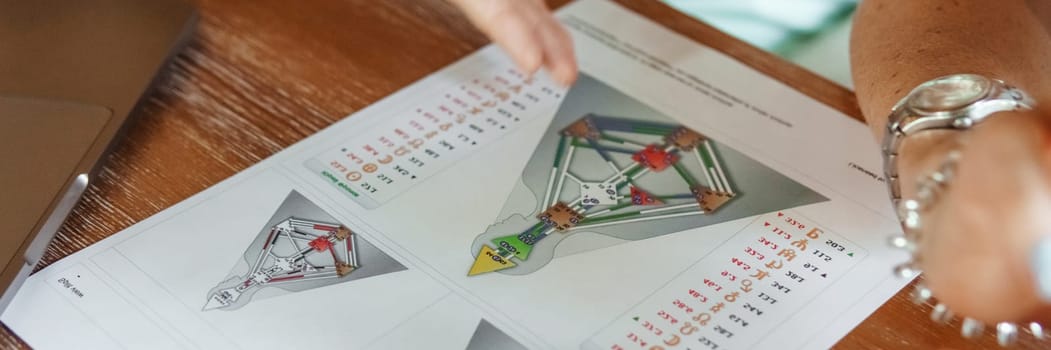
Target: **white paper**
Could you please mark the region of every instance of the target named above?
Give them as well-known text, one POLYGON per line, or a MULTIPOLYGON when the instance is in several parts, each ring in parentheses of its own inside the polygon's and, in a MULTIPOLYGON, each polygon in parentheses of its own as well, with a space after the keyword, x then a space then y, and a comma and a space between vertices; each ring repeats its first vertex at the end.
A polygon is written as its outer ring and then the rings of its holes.
POLYGON ((885 246, 885 236, 898 230, 881 181, 870 173, 880 165, 874 143, 863 125, 731 59, 603 0, 580 0, 557 12, 575 40, 583 76, 573 88, 560 88, 542 74, 531 80, 515 72, 509 60, 493 46, 487 47, 181 203, 32 275, 1 319, 34 348, 311 348, 398 349, 421 348, 739 349, 746 348, 808 349, 829 347, 908 282, 890 277, 889 266, 905 257, 885 246))

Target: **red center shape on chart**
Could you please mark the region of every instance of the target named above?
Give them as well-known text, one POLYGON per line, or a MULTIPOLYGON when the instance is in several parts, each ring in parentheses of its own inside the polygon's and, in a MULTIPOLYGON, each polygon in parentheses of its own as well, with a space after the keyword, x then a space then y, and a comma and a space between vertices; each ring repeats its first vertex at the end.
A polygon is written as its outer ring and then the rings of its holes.
POLYGON ((321 236, 323 237, 318 237, 309 242, 309 246, 315 250, 319 252, 323 252, 331 248, 332 244, 327 237, 321 236))
POLYGON ((651 144, 641 151, 635 153, 632 157, 633 160, 651 169, 651 170, 659 172, 674 164, 678 160, 678 156, 661 149, 656 145, 651 144))

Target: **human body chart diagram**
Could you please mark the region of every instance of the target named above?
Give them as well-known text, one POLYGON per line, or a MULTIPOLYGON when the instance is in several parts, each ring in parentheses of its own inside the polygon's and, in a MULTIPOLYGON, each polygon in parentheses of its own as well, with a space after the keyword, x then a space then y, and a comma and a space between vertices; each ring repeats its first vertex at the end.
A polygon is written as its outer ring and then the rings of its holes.
POLYGON ((737 195, 728 180, 719 159, 707 137, 686 127, 604 116, 586 115, 561 131, 556 153, 543 200, 547 209, 536 216, 537 222, 523 232, 493 239, 494 247, 482 246, 468 275, 473 275, 510 268, 516 265, 512 259, 527 260, 535 244, 556 232, 564 234, 590 228, 710 213, 725 205, 737 195), (589 181, 575 175, 573 158, 577 151, 594 152, 609 166, 610 175, 601 181, 589 181), (670 170, 682 178, 681 193, 653 195, 636 183, 644 177, 662 173, 670 170), (644 144, 611 135, 611 131, 633 134, 644 138, 661 137, 663 142, 644 144), (686 168, 687 158, 693 158, 706 179, 702 185, 686 168), (633 162, 625 167, 618 167, 610 153, 629 154, 633 162), (563 200, 563 188, 578 185, 577 194, 567 202, 563 200))
POLYGON ((241 261, 224 281, 210 291, 203 310, 221 309, 232 310, 244 306, 257 293, 267 289, 294 292, 345 282, 374 275, 404 270, 403 266, 344 226, 337 222, 297 192, 292 192, 271 219, 271 223, 262 230, 245 252, 241 261))
POLYGON ((640 240, 762 213, 825 200, 820 195, 746 156, 719 144, 700 132, 678 124, 595 80, 585 77, 568 93, 566 101, 523 172, 520 188, 505 202, 504 218, 477 237, 472 248, 475 258, 467 274, 471 276, 497 271, 508 274, 523 274, 535 271, 558 255, 556 251, 560 241, 587 231, 583 246, 597 234, 619 240, 640 240), (628 108, 593 108, 597 95, 604 100, 612 98, 628 108), (521 210, 532 206, 532 213, 521 210))
POLYGON ((204 308, 209 309, 227 307, 237 302, 241 295, 250 289, 290 282, 341 278, 351 273, 359 266, 354 249, 355 234, 340 224, 299 219, 291 217, 271 227, 264 245, 251 269, 251 273, 244 277, 244 280, 235 286, 222 289, 213 293, 204 308))

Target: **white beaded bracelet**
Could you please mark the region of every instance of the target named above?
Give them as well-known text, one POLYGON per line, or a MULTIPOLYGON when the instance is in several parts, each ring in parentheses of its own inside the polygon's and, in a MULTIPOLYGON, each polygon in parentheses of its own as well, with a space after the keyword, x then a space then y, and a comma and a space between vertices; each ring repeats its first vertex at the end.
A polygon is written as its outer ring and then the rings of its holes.
MULTIPOLYGON (((890 244, 894 247, 905 250, 910 253, 910 260, 894 268, 894 273, 903 278, 914 278, 921 273, 919 246, 922 239, 922 214, 933 206, 954 177, 960 153, 953 149, 933 173, 920 179, 917 183, 917 191, 914 199, 902 199, 897 206, 899 218, 904 229, 904 235, 891 237, 890 244)), ((945 304, 938 302, 930 288, 921 283, 916 285, 912 293, 912 301, 918 305, 933 303, 934 307, 930 315, 932 321, 945 325, 954 319, 954 312, 945 304)), ((1005 347, 1017 342, 1020 332, 1019 324, 1011 322, 998 322, 995 327, 998 345, 1005 347)), ((961 326, 961 336, 970 339, 976 339, 984 333, 985 323, 972 318, 964 317, 961 326)), ((1045 338, 1043 327, 1039 322, 1029 322, 1024 328, 1036 339, 1041 340, 1045 338)))

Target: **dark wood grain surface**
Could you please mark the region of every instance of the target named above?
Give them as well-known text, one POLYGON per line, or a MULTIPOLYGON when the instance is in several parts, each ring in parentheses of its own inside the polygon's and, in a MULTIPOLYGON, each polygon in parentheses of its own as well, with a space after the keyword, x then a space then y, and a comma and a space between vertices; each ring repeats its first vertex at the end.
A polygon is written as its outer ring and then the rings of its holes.
MULTIPOLYGON (((487 39, 472 27, 452 6, 440 0, 329 0, 307 1, 263 0, 199 0, 202 18, 190 43, 163 73, 164 78, 132 121, 127 134, 112 153, 96 179, 48 249, 39 269, 183 200, 487 44, 487 39)), ((622 1, 623 5, 694 40, 720 50, 830 106, 858 119, 860 115, 852 92, 759 49, 750 46, 653 0, 622 1)), ((979 343, 961 340, 956 327, 936 326, 925 316, 931 306, 913 306, 904 292, 896 296, 841 341, 836 348, 924 348, 993 348, 996 343, 989 332, 979 343)), ((25 344, 5 326, 0 333, 0 348, 25 348, 25 344)), ((1027 340, 1023 345, 1029 348, 1049 347, 1027 340)), ((567 1, 554 0, 553 7, 567 1)))

